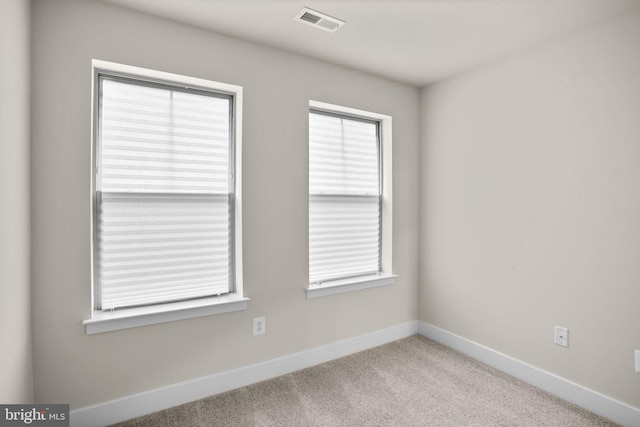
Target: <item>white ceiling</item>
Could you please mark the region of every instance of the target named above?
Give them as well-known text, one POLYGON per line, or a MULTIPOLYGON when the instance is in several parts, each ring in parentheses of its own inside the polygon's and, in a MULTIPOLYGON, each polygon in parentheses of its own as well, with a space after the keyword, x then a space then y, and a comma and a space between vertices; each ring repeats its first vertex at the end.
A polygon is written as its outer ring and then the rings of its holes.
POLYGON ((517 51, 570 33, 640 5, 640 0, 347 0, 101 0, 106 2, 221 33, 272 46, 347 66, 420 87, 455 74, 468 70, 517 51), (294 21, 293 18, 303 5, 347 21, 346 25, 333 34, 294 21))

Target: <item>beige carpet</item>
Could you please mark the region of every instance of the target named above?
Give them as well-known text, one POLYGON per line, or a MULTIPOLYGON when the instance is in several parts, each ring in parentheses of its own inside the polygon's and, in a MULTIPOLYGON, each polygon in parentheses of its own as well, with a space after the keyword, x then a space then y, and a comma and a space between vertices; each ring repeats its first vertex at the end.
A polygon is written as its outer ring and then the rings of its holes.
POLYGON ((414 336, 277 378, 121 423, 118 427, 175 426, 430 426, 615 426, 615 424, 443 346, 420 336, 414 336))

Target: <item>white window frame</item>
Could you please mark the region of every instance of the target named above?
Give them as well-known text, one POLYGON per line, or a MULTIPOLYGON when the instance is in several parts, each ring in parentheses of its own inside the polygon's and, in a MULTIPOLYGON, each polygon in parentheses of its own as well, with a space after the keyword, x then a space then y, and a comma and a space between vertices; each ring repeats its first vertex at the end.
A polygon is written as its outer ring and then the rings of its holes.
POLYGON ((92 64, 92 113, 91 196, 92 200, 91 219, 91 247, 92 295, 91 318, 84 321, 87 334, 99 333, 140 326, 242 310, 246 310, 249 299, 243 296, 242 215, 242 87, 213 81, 120 64, 93 59, 92 64), (94 258, 95 252, 95 203, 96 185, 95 180, 97 140, 97 129, 99 73, 131 76, 144 81, 165 83, 202 89, 226 94, 232 96, 233 112, 233 132, 235 149, 232 155, 235 171, 235 185, 233 213, 233 221, 234 240, 232 246, 233 288, 229 294, 176 302, 171 302, 111 311, 101 311, 96 308, 97 285, 95 271, 96 266, 94 258))
POLYGON ((370 288, 394 284, 397 275, 393 274, 392 261, 393 224, 392 165, 392 120, 391 116, 323 102, 311 100, 309 104, 309 111, 317 110, 341 116, 377 121, 379 125, 380 147, 381 188, 382 192, 380 215, 381 238, 380 247, 380 272, 374 274, 327 281, 319 284, 308 284, 305 290, 308 299, 313 298, 360 290, 370 288))

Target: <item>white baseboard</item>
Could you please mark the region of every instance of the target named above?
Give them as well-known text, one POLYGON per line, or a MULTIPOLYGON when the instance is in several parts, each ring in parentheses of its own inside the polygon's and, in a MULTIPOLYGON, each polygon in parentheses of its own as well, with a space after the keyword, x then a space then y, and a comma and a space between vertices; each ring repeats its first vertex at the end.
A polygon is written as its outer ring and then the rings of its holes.
POLYGON ((262 381, 322 363, 413 335, 418 334, 418 321, 413 321, 297 353, 236 369, 184 382, 71 411, 70 416, 70 425, 80 427, 101 427, 144 415, 262 381))
POLYGON ((633 427, 640 426, 640 409, 631 406, 548 372, 469 340, 427 323, 419 321, 418 326, 418 333, 423 336, 467 355, 490 366, 588 410, 624 426, 633 427))

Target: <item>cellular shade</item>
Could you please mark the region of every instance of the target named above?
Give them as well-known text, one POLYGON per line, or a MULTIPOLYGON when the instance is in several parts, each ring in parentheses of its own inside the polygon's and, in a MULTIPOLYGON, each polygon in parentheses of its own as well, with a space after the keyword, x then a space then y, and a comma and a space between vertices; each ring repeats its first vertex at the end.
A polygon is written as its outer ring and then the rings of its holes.
POLYGON ((116 80, 102 79, 100 129, 100 181, 102 191, 172 193, 225 193, 229 192, 230 99, 204 95, 199 93, 189 93, 152 86, 138 85, 116 80))
POLYGON ((309 119, 309 136, 310 140, 309 151, 309 188, 310 194, 380 195, 379 172, 378 126, 376 122, 364 121, 311 112, 309 119))
POLYGON ((380 271, 380 213, 381 193, 380 188, 378 123, 321 113, 311 111, 310 116, 309 139, 309 283, 319 283, 331 280, 375 273, 380 271))
POLYGON ((150 85, 107 77, 101 79, 96 185, 97 192, 96 255, 98 292, 98 308, 103 310, 176 301, 228 293, 232 285, 231 267, 233 186, 231 179, 230 97, 208 94, 197 91, 187 92, 167 86, 150 85))

